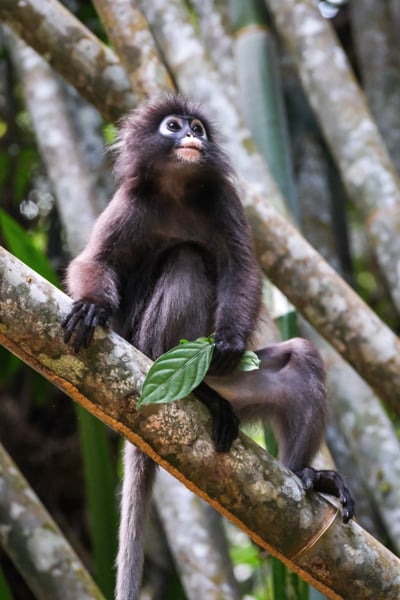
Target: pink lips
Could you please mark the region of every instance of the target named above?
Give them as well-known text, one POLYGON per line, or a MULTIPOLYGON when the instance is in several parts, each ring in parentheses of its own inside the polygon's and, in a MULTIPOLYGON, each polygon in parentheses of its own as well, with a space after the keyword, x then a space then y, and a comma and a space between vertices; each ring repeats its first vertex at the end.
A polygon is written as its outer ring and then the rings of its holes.
POLYGON ((175 151, 176 155, 181 159, 186 160, 190 162, 198 160, 201 153, 201 149, 202 143, 192 138, 186 138, 182 140, 181 144, 175 151))

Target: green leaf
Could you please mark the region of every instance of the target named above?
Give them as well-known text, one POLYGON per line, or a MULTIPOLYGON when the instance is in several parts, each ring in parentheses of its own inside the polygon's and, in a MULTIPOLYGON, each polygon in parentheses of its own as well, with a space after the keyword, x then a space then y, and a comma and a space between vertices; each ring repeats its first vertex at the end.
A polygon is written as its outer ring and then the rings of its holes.
MULTIPOLYGON (((210 365, 215 344, 213 337, 201 337, 191 342, 185 339, 181 340, 179 346, 173 348, 157 359, 150 369, 143 385, 141 397, 138 403, 137 408, 150 404, 158 404, 174 402, 187 396, 199 385, 206 375, 210 365)), ((243 371, 249 371, 258 369, 261 363, 256 354, 246 350, 239 364, 238 368, 243 371)))
POLYGON ((245 351, 239 363, 238 368, 242 371, 246 371, 259 370, 261 363, 261 361, 255 353, 251 351, 245 351))
MULTIPOLYGON (((210 344, 214 344, 214 339, 212 335, 211 336, 201 337, 197 338, 194 342, 197 343, 202 342, 200 343, 210 344)), ((179 343, 181 345, 189 343, 194 343, 189 340, 185 339, 181 339, 179 343)))
POLYGON ((185 397, 204 379, 211 362, 214 346, 207 337, 193 342, 187 342, 170 350, 157 359, 150 369, 143 386, 141 398, 138 404, 138 408, 144 405, 151 404, 169 403, 185 397))

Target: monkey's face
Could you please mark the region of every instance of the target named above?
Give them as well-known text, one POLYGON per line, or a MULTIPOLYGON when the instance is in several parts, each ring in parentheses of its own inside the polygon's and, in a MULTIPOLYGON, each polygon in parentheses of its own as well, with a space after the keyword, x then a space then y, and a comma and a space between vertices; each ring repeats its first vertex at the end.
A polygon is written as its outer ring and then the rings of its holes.
POLYGON ((202 155, 207 138, 206 130, 201 120, 195 117, 172 114, 164 118, 159 127, 159 133, 165 138, 169 139, 173 144, 173 153, 175 157, 181 161, 191 163, 195 163, 201 160, 202 155))
POLYGON ((164 98, 147 103, 127 116, 120 130, 117 152, 118 152, 114 170, 120 181, 135 181, 136 187, 143 184, 147 190, 154 187, 165 189, 166 183, 173 185, 178 179, 181 184, 198 186, 213 185, 233 176, 229 161, 218 142, 218 136, 212 122, 202 110, 201 106, 180 97, 168 95, 164 98))

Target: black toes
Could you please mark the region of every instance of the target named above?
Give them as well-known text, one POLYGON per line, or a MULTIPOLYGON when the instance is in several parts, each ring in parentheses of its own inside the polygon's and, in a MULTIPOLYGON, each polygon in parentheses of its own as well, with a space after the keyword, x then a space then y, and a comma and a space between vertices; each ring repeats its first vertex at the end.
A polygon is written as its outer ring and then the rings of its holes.
POLYGON ((306 490, 312 489, 317 492, 330 494, 338 497, 343 509, 342 519, 345 524, 355 515, 355 503, 348 487, 342 476, 335 471, 331 470, 316 470, 311 467, 307 467, 295 472, 302 481, 303 485, 306 490))

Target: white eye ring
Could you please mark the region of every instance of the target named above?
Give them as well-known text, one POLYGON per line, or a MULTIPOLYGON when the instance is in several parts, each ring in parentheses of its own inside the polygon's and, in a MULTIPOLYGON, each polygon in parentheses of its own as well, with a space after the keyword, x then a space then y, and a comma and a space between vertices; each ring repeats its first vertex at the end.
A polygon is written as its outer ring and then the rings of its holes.
POLYGON ((160 134, 166 137, 172 137, 176 135, 183 127, 183 121, 178 116, 174 115, 169 115, 164 118, 159 127, 160 134))

